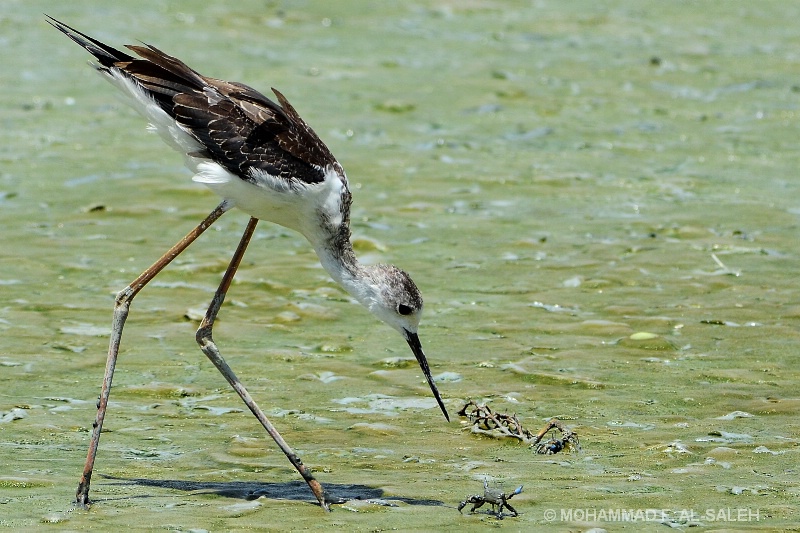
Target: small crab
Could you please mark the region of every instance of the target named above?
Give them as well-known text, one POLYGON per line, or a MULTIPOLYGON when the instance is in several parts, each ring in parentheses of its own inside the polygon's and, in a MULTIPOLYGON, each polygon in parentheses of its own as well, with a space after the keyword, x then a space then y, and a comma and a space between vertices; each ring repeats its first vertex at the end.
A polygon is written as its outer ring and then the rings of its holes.
POLYGON ((511 513, 512 518, 518 516, 518 512, 507 502, 514 496, 522 492, 523 486, 520 486, 508 495, 498 489, 490 489, 486 480, 484 480, 484 495, 475 495, 469 496, 466 500, 461 502, 458 507, 459 513, 469 503, 473 504, 470 513, 487 503, 492 505, 493 512, 494 516, 499 519, 503 519, 503 507, 507 508, 511 513))

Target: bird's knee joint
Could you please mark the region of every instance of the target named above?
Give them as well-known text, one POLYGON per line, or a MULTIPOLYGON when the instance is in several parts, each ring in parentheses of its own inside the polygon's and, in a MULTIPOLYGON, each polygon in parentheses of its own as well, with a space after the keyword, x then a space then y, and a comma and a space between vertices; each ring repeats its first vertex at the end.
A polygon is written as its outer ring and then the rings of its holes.
POLYGON ((202 325, 197 331, 195 337, 196 343, 202 347, 212 341, 212 330, 211 326, 207 325, 202 325))
POLYGON ((115 305, 117 307, 125 305, 128 305, 133 294, 132 287, 128 286, 116 294, 115 305))

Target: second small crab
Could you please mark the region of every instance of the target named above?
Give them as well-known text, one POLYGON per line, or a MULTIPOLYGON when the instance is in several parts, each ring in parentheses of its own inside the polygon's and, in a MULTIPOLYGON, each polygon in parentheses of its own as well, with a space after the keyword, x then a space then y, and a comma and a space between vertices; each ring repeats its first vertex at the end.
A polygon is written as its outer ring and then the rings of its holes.
POLYGON ((470 513, 487 503, 492 505, 492 514, 499 519, 503 519, 503 507, 507 508, 512 514, 510 516, 515 517, 519 514, 507 501, 522 492, 523 486, 520 486, 508 495, 498 489, 489 488, 488 482, 484 480, 484 495, 474 495, 470 496, 459 504, 458 509, 460 513, 467 504, 473 504, 470 513))

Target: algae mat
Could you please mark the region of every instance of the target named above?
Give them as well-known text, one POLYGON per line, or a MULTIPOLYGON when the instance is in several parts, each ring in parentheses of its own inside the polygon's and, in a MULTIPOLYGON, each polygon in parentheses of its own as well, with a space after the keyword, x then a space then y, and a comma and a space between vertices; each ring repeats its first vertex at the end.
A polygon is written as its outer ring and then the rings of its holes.
POLYGON ((800 314, 797 262, 800 72, 799 6, 784 2, 416 2, 412 3, 240 2, 231 5, 144 1, 137 4, 6 2, 0 8, 3 47, 0 200, 3 234, 0 258, 0 525, 20 530, 147 529, 229 531, 253 529, 464 530, 495 526, 517 530, 712 528, 786 530, 798 523, 798 325, 800 314), (113 295, 210 211, 218 199, 192 182, 176 156, 84 65, 87 55, 44 22, 43 11, 115 46, 145 40, 210 75, 282 91, 331 148, 346 168, 354 193, 353 227, 356 249, 365 260, 397 263, 413 275, 427 301, 420 334, 451 414, 471 398, 516 415, 532 430, 557 415, 581 437, 582 453, 541 456, 514 442, 470 434, 463 422, 444 423, 401 338, 352 303, 326 276, 306 242, 288 230, 261 225, 221 314, 216 338, 227 359, 284 435, 331 493, 352 500, 324 516, 289 465, 193 343, 196 311, 207 304, 247 219, 244 214, 227 214, 135 300, 127 327, 96 469, 92 510, 71 508, 103 371, 113 295), (521 516, 500 521, 485 514, 458 514, 458 502, 482 491, 483 479, 508 492, 525 485, 513 502, 521 516))

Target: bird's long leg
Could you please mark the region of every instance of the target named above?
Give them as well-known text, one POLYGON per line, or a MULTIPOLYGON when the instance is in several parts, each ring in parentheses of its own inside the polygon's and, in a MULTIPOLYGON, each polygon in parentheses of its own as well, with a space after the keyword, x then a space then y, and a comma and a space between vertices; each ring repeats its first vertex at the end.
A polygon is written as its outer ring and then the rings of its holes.
POLYGON ((141 274, 116 296, 114 309, 111 335, 105 372, 101 391, 97 407, 97 416, 93 426, 92 436, 83 473, 76 492, 76 503, 87 509, 90 504, 89 495, 90 484, 101 432, 106 411, 123 329, 129 310, 130 304, 138 292, 174 259, 181 253, 223 214, 232 207, 227 201, 223 201, 196 227, 177 243, 152 265, 141 274))
POLYGON ((196 339, 202 351, 211 361, 222 374, 266 430, 307 483, 325 511, 330 511, 322 485, 316 480, 297 454, 291 448, 268 419, 229 366, 224 360, 212 337, 213 325, 248 244, 258 222, 257 218, 251 218, 249 222, 205 316, 196 334, 196 339))

